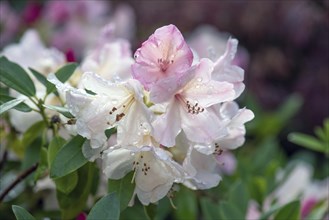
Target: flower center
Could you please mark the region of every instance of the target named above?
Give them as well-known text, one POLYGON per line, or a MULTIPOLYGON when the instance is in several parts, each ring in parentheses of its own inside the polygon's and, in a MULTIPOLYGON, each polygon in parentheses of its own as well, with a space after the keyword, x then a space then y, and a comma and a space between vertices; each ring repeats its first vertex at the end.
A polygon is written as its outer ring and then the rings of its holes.
POLYGON ((133 162, 133 166, 132 170, 134 171, 133 177, 131 181, 131 183, 133 183, 135 178, 136 172, 138 172, 140 170, 146 177, 151 167, 144 159, 144 157, 143 153, 139 153, 137 157, 136 155, 135 161, 133 162))
POLYGON ((157 60, 157 64, 158 63, 160 68, 163 73, 167 71, 166 70, 170 67, 168 66, 174 62, 175 61, 166 59, 160 58, 157 60))
POLYGON ((187 113, 194 114, 196 115, 203 112, 205 109, 203 107, 199 106, 199 103, 197 101, 193 102, 185 99, 185 98, 178 94, 175 97, 179 100, 184 107, 186 109, 187 113))
POLYGON ((113 108, 109 111, 109 115, 112 116, 110 121, 107 122, 108 125, 113 125, 113 123, 118 122, 126 115, 129 108, 131 106, 135 99, 134 100, 134 96, 130 96, 124 101, 117 105, 112 107, 113 108), (112 121, 114 122, 111 122, 112 121))
POLYGON ((220 147, 218 143, 214 143, 215 147, 214 153, 213 154, 218 156, 222 154, 223 152, 223 151, 220 147))

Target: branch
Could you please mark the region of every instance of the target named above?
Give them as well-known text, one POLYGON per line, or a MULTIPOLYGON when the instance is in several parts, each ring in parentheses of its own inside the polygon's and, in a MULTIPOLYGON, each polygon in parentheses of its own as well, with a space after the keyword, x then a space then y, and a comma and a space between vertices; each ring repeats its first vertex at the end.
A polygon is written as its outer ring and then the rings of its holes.
POLYGON ((17 177, 3 192, 0 196, 0 204, 2 201, 9 192, 19 183, 32 173, 37 169, 38 165, 38 163, 35 164, 23 172, 19 175, 17 177))
POLYGON ((1 171, 2 170, 4 166, 7 161, 8 152, 6 149, 3 155, 2 159, 0 163, 0 173, 1 171))

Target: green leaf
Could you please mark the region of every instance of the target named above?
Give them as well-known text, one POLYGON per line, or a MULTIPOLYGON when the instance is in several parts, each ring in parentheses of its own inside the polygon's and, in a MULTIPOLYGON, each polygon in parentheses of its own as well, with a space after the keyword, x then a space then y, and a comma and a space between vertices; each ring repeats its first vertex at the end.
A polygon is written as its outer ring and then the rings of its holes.
POLYGON ((25 100, 19 99, 14 99, 12 100, 7 102, 1 105, 0 106, 0 115, 9 110, 15 107, 24 101, 25 100))
POLYGON ((78 181, 78 176, 77 171, 75 171, 65 176, 58 178, 54 180, 56 185, 57 190, 58 190, 65 194, 69 194, 77 185, 78 181))
POLYGON ((76 170, 88 162, 86 158, 83 156, 81 148, 86 139, 78 135, 73 138, 66 144, 60 150, 55 157, 55 158, 51 166, 50 173, 50 177, 53 178, 57 178, 62 177, 76 170))
POLYGON ((44 147, 42 147, 40 152, 40 156, 39 161, 40 159, 36 172, 35 170, 34 181, 36 181, 45 174, 48 168, 48 160, 47 155, 48 153, 46 148, 44 147))
POLYGON ((147 215, 148 220, 154 220, 156 216, 157 210, 157 205, 153 204, 149 204, 148 206, 144 206, 144 210, 146 217, 147 215))
POLYGON ((300 219, 300 201, 295 201, 291 202, 282 207, 274 217, 274 220, 284 220, 282 219, 296 220, 300 219))
MULTIPOLYGON (((63 82, 63 83, 67 81, 71 76, 74 72, 78 65, 75 63, 72 63, 68 64, 59 69, 55 74, 59 81, 63 82)), ((56 89, 55 85, 54 85, 48 81, 47 88, 47 94, 49 94, 56 91, 56 89)))
MULTIPOLYGON (((19 111, 25 112, 29 112, 33 110, 26 104, 24 103, 19 103, 18 105, 13 108, 19 111)), ((14 100, 16 99, 12 97, 6 95, 0 94, 0 103, 1 105, 9 101, 14 100)), ((2 108, 2 107, 0 108, 1 110, 2 108)))
POLYGON ((108 193, 115 192, 118 197, 120 201, 120 210, 123 211, 128 205, 128 204, 132 197, 134 191, 135 185, 131 183, 131 181, 133 177, 133 171, 126 175, 126 176, 119 180, 108 180, 108 193))
POLYGON ((202 216, 204 220, 209 220, 220 219, 220 214, 218 210, 218 205, 213 203, 207 198, 202 198, 200 204, 201 204, 202 216))
POLYGON ((28 211, 21 207, 16 205, 12 205, 12 209, 17 220, 35 220, 35 219, 28 211))
POLYGON ((2 56, 1 58, 0 56, 0 81, 9 87, 21 93, 22 94, 30 97, 35 95, 36 91, 35 87, 33 82, 26 71, 21 67, 17 64, 8 60, 6 57, 2 56))
POLYGON ((223 220, 241 219, 245 219, 245 217, 239 209, 238 207, 237 207, 233 204, 226 202, 222 202, 221 204, 220 202, 219 210, 223 220))
POLYGON ((105 134, 107 138, 108 138, 112 137, 110 136, 116 133, 117 132, 117 128, 115 127, 105 130, 105 134))
POLYGON ((40 73, 37 71, 31 68, 28 69, 32 72, 32 73, 37 79, 37 80, 45 86, 47 86, 48 82, 45 76, 40 73))
MULTIPOLYGON (((58 178, 54 180, 56 185, 57 190, 65 194, 71 193, 70 192, 77 186, 78 182, 78 175, 77 171, 73 171, 75 172, 70 173, 65 176, 58 178)), ((57 153, 64 145, 66 141, 61 137, 57 136, 59 137, 54 137, 52 141, 50 143, 48 149, 48 155, 49 167, 50 169, 57 153)))
POLYGON ((119 219, 120 215, 119 199, 116 193, 110 193, 101 199, 94 205, 89 214, 87 218, 89 220, 98 219, 117 220, 119 219))
POLYGON ((177 219, 197 219, 197 202, 195 193, 191 190, 185 187, 181 187, 179 191, 175 197, 174 202, 177 208, 174 213, 177 219))
POLYGON ((268 209, 270 210, 268 210, 260 216, 259 220, 265 220, 269 219, 270 216, 275 213, 280 209, 283 207, 278 205, 273 205, 268 209))
POLYGON ((237 207, 243 216, 245 216, 246 215, 249 199, 248 193, 246 188, 244 186, 241 181, 240 181, 233 185, 233 186, 230 192, 229 197, 229 202, 237 207))
POLYGON ((67 194, 61 192, 61 191, 57 190, 57 198, 59 205, 61 209, 61 219, 74 219, 79 213, 83 211, 86 207, 87 200, 90 194, 94 178, 94 173, 97 171, 92 163, 88 163, 83 166, 77 170, 78 176, 78 182, 74 190, 67 194))
POLYGON ((47 108, 58 112, 65 116, 65 117, 70 118, 74 118, 74 116, 70 113, 68 109, 64 107, 51 105, 42 105, 47 108))
POLYGON ((56 155, 58 152, 66 142, 62 137, 57 136, 53 138, 49 144, 48 149, 48 162, 49 168, 50 168, 56 155))
POLYGON ((267 187, 267 183, 265 177, 261 176, 254 176, 251 181, 251 186, 250 191, 251 197, 255 199, 259 204, 262 204, 266 196, 267 187))
POLYGON ((324 144, 325 143, 322 143, 317 139, 309 135, 304 134, 295 132, 290 134, 289 133, 288 140, 296 144, 307 148, 312 150, 325 153, 327 149, 326 148, 324 144))
POLYGON ((46 126, 44 122, 45 121, 39 121, 31 126, 24 134, 22 139, 21 142, 24 146, 27 146, 31 144, 37 137, 41 136, 43 131, 45 130, 46 126))

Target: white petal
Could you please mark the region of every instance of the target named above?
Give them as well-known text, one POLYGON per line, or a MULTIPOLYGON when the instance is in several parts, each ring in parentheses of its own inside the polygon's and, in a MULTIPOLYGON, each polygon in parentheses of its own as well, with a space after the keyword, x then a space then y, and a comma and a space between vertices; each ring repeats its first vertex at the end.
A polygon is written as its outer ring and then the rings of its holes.
POLYGON ((99 95, 106 95, 110 97, 113 101, 117 101, 117 102, 125 98, 131 94, 130 91, 125 88, 125 87, 118 83, 115 84, 105 80, 99 76, 95 74, 90 72, 86 72, 82 77, 82 78, 81 82, 84 88, 92 91, 99 95))
POLYGON ((180 109, 182 124, 182 128, 186 135, 189 140, 193 142, 200 143, 210 143, 222 135, 220 132, 221 128, 221 122, 218 117, 213 111, 212 109, 206 109, 202 112, 198 114, 187 113, 185 109, 181 107, 180 109))
POLYGON ((193 149, 193 147, 191 146, 185 160, 184 159, 183 165, 184 169, 185 169, 189 172, 191 172, 193 179, 189 182, 193 185, 200 189, 206 189, 211 188, 217 186, 221 178, 217 172, 216 167, 217 167, 217 163, 213 155, 205 155, 193 149))
POLYGON ((146 206, 150 204, 148 203, 155 203, 161 199, 166 196, 172 186, 172 182, 168 182, 158 186, 151 191, 144 191, 140 189, 140 188, 136 186, 136 192, 138 197, 142 204, 146 206))
POLYGON ((237 50, 238 41, 235 39, 229 39, 227 43, 227 45, 226 52, 216 61, 214 70, 212 76, 214 80, 220 81, 224 81, 232 83, 234 86, 235 93, 235 98, 239 96, 243 91, 245 86, 244 86, 243 82, 244 78, 244 70, 239 67, 232 64, 232 60, 233 60, 237 50))
POLYGON ((116 149, 116 150, 104 152, 103 159, 103 171, 108 178, 113 179, 119 179, 123 177, 129 172, 132 170, 133 163, 134 159, 135 159, 130 150, 122 149, 116 149))
POLYGON ((180 114, 178 109, 179 105, 179 102, 175 99, 174 99, 168 104, 167 108, 166 113, 157 117, 155 121, 152 124, 154 128, 154 138, 160 143, 165 146, 166 146, 170 147, 175 145, 175 139, 181 130, 181 123, 180 114))

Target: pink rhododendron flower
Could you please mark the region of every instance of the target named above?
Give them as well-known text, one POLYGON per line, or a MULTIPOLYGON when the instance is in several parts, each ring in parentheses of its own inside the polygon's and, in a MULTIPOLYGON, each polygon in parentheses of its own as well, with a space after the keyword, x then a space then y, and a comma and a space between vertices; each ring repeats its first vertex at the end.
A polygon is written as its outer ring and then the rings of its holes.
POLYGON ((136 52, 134 56, 136 61, 132 68, 133 77, 141 82, 147 90, 151 90, 152 94, 152 87, 156 87, 161 86, 163 80, 172 77, 177 81, 185 75, 191 66, 193 59, 193 55, 191 50, 186 43, 182 35, 175 25, 169 25, 158 29, 142 45, 136 52))
POLYGON ((154 121, 153 125, 155 128, 154 136, 160 143, 166 146, 171 146, 175 145, 175 139, 179 132, 183 129, 188 139, 195 142, 202 143, 209 143, 218 137, 218 130, 222 127, 219 118, 213 110, 207 107, 226 101, 229 101, 233 99, 235 95, 232 84, 225 82, 216 81, 211 79, 211 74, 213 70, 213 63, 208 59, 202 59, 199 64, 188 74, 195 77, 193 79, 186 82, 183 88, 178 88, 172 96, 168 97, 166 90, 172 86, 171 84, 165 85, 161 87, 157 87, 153 94, 150 94, 151 101, 166 101, 169 97, 169 103, 167 106, 166 112, 160 116, 154 121))
POLYGON ((226 51, 225 52, 215 63, 214 72, 213 70, 212 77, 214 80, 232 83, 234 86, 235 93, 235 98, 237 98, 243 91, 245 87, 244 82, 243 84, 244 76, 244 70, 238 66, 234 65, 233 62, 235 56, 237 51, 238 42, 236 39, 232 39, 230 38, 227 43, 226 51))

